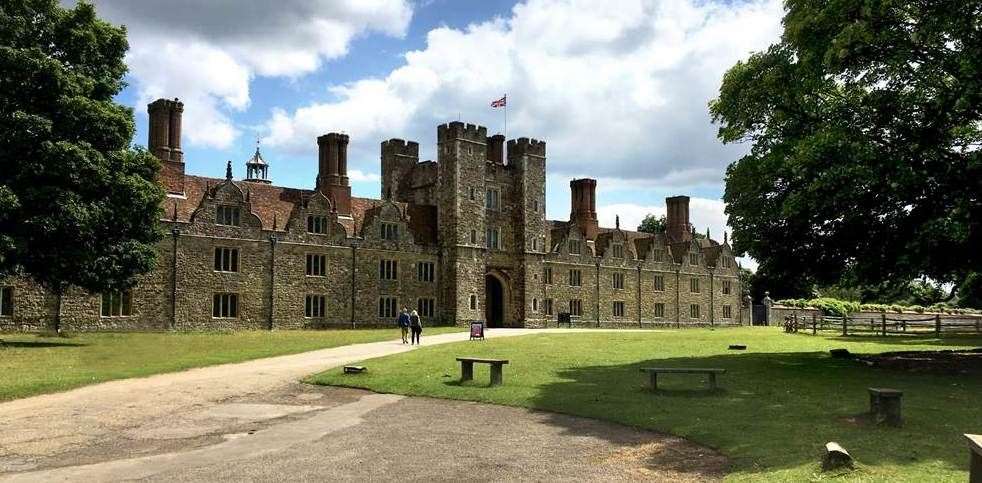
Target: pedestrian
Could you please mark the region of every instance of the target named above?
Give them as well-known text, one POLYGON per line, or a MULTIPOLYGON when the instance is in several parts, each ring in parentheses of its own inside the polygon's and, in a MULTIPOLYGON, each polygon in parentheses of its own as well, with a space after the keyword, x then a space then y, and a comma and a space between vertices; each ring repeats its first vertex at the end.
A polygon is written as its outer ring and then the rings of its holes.
POLYGON ((408 308, 404 307, 400 313, 397 321, 399 326, 401 330, 402 342, 404 344, 409 343, 410 314, 409 313, 408 308))
POLYGON ((420 318, 416 310, 413 310, 410 316, 410 325, 412 333, 411 338, 413 344, 418 345, 420 344, 420 337, 422 330, 422 326, 420 318))

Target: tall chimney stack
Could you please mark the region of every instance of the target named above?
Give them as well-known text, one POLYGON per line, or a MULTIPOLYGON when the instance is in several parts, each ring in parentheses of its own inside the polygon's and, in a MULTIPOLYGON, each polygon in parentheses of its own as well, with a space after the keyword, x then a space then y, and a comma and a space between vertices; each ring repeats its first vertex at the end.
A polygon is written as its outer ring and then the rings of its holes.
POLYGON ((148 148, 151 153, 161 159, 162 165, 159 177, 162 184, 169 193, 184 194, 184 184, 185 166, 183 160, 183 151, 181 147, 181 131, 183 104, 177 99, 170 100, 161 98, 156 100, 148 105, 149 123, 148 148))
POLYGON ((692 240, 692 226, 689 220, 689 197, 685 196, 666 197, 667 214, 666 223, 666 232, 668 237, 671 242, 684 242, 692 240))
POLYGON ((331 200, 339 215, 350 215, 351 197, 351 191, 347 174, 347 147, 349 140, 349 136, 338 133, 328 133, 317 138, 318 148, 318 174, 316 182, 318 190, 331 200))
POLYGON ((588 240, 595 240, 599 230, 597 217, 595 200, 596 180, 587 178, 582 179, 575 179, 570 182, 571 194, 571 210, 570 221, 579 227, 581 231, 588 240))

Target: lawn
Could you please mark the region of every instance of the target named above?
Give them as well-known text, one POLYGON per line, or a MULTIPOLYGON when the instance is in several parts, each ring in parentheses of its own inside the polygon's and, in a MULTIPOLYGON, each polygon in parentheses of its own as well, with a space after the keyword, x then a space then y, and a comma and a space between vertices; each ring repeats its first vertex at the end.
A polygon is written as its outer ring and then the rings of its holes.
MULTIPOLYGON (((177 371, 196 367, 235 362, 353 344, 399 339, 398 329, 363 329, 359 330, 200 332, 133 333, 81 333, 68 338, 48 338, 30 334, 0 334, 6 345, 0 348, 0 401, 68 389, 97 382, 177 371)), ((427 334, 464 330, 451 327, 427 327, 427 334)))
POLYGON ((360 387, 382 392, 470 400, 541 409, 595 418, 676 434, 718 449, 731 458, 730 480, 798 481, 831 478, 850 481, 967 481, 968 450, 961 433, 982 431, 982 377, 900 373, 866 367, 854 361, 829 358, 828 348, 844 347, 855 353, 982 346, 982 338, 945 339, 847 338, 784 334, 773 328, 740 328, 736 329, 653 332, 607 332, 535 335, 442 345, 368 361, 369 373, 345 376, 335 369, 309 378, 309 382, 360 387), (867 386, 903 389, 905 426, 899 429, 873 427, 854 417, 868 409, 867 386), (728 372, 719 379, 723 389, 716 393, 705 392, 699 375, 661 375, 658 394, 644 388, 645 378, 637 368, 645 366, 722 367, 728 372), (458 384, 459 366, 453 358, 466 355, 509 359, 502 387, 488 388, 488 367, 476 365, 474 383, 458 384), (818 462, 825 442, 839 441, 857 459, 858 469, 848 475, 821 474, 818 462), (727 351, 730 343, 747 343, 747 351, 727 351))

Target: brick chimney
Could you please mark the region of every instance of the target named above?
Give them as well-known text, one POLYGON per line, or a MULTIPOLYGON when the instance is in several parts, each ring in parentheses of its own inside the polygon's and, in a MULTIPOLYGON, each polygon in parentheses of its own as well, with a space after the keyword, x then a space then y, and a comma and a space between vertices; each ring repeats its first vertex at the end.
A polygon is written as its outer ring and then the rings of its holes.
POLYGON ((497 134, 487 138, 487 142, 486 155, 487 161, 497 164, 503 164, 504 160, 504 152, 505 136, 501 134, 497 134))
POLYGON ((692 226, 689 221, 689 197, 685 196, 666 197, 667 214, 666 221, 666 233, 670 242, 684 242, 692 240, 692 226))
POLYGON ((582 179, 575 179, 570 182, 571 194, 571 209, 570 222, 578 226, 588 240, 595 240, 599 230, 597 217, 595 200, 596 180, 587 178, 582 179))
POLYGON ((160 98, 148 105, 149 123, 148 150, 162 161, 159 177, 161 183, 169 193, 183 194, 185 169, 181 144, 181 131, 183 104, 177 99, 170 100, 160 98))
POLYGON ((351 190, 347 173, 347 148, 349 140, 348 135, 337 133, 328 133, 317 138, 318 148, 318 166, 317 189, 331 200, 339 215, 351 215, 351 190))

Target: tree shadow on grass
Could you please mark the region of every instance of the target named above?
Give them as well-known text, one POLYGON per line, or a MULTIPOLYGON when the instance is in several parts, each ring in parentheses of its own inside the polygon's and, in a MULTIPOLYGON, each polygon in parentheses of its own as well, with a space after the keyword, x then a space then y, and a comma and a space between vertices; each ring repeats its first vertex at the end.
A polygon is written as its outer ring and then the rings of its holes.
POLYGON ((14 341, 5 341, 0 344, 0 349, 7 348, 42 348, 65 347, 83 347, 89 345, 84 343, 66 342, 40 341, 30 341, 16 340, 14 341))
MULTIPOLYGON (((805 467, 815 472, 824 443, 832 440, 841 443, 866 467, 934 463, 953 471, 966 471, 966 450, 960 433, 978 431, 982 408, 966 403, 982 392, 982 381, 968 377, 913 374, 866 367, 857 361, 834 359, 823 352, 806 353, 743 353, 691 358, 654 359, 630 364, 572 368, 558 372, 558 382, 541 386, 532 406, 548 410, 607 420, 646 429, 667 432, 722 451, 731 459, 734 470, 754 473, 805 467), (892 387, 904 391, 904 428, 889 428, 863 424, 858 416, 868 411, 868 387, 892 387), (685 374, 659 376, 659 391, 651 391, 640 367, 716 367, 728 370, 718 377, 720 391, 703 391, 704 381, 700 376, 685 374)), ((606 438, 602 426, 582 425, 562 416, 550 420, 570 435, 606 438)))
POLYGON ((899 335, 881 336, 841 336, 827 337, 828 340, 833 341, 859 343, 870 343, 909 346, 913 347, 922 345, 951 347, 964 346, 969 346, 982 347, 982 335, 960 335, 946 336, 939 338, 933 335, 899 335))

